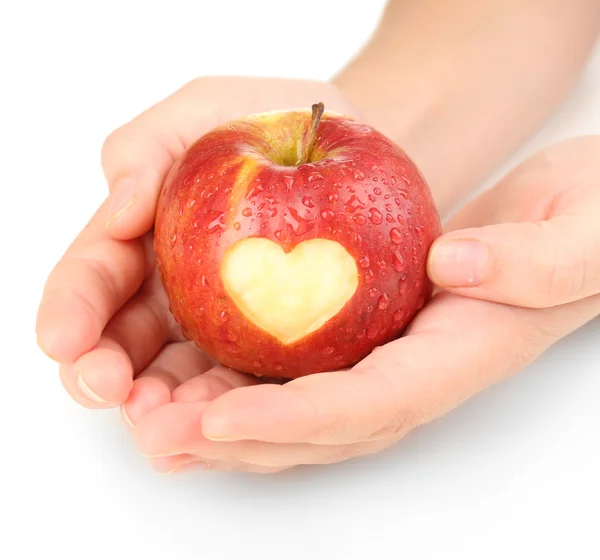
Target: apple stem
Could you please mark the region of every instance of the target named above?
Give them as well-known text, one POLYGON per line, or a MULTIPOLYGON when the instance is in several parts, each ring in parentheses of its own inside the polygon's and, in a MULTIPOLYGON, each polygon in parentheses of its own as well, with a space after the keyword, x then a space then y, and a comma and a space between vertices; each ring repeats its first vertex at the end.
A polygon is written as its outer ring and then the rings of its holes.
POLYGON ((309 162, 315 143, 317 130, 324 112, 324 102, 320 102, 312 105, 312 115, 308 130, 303 143, 301 147, 300 156, 298 161, 298 165, 305 164, 309 162))

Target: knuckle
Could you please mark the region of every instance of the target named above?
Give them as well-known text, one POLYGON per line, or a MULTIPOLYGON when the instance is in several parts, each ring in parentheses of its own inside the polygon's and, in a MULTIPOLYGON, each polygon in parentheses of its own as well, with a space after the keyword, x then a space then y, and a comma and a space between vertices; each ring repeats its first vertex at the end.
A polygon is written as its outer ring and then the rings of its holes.
POLYGON ((117 153, 122 145, 123 145, 126 134, 126 125, 125 125, 112 131, 105 139, 102 146, 101 151, 102 164, 105 166, 110 163, 111 158, 117 153))

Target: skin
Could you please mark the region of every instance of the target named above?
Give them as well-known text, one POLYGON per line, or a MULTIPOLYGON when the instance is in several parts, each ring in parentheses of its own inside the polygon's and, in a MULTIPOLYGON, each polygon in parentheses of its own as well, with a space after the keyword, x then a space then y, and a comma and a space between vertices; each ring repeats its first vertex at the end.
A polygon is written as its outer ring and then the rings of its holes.
POLYGON ((203 467, 269 473, 299 465, 335 462, 378 451, 398 441, 408 431, 443 414, 481 390, 522 369, 553 343, 600 314, 599 216, 600 212, 600 136, 574 139, 555 146, 523 163, 500 183, 463 208, 448 224, 429 255, 429 275, 441 289, 410 325, 407 336, 379 348, 350 371, 321 373, 282 385, 266 384, 213 363, 183 339, 170 313, 157 274, 150 230, 162 179, 176 157, 203 133, 232 118, 280 107, 310 106, 317 99, 333 110, 352 115, 382 130, 409 153, 426 176, 443 215, 495 168, 537 128, 572 87, 599 33, 600 4, 594 0, 449 1, 391 1, 378 31, 362 53, 330 83, 234 78, 202 78, 189 84, 113 133, 104 146, 103 163, 111 194, 50 274, 39 310, 37 329, 40 346, 59 363, 62 382, 75 400, 92 409, 121 406, 138 448, 160 472, 203 467))

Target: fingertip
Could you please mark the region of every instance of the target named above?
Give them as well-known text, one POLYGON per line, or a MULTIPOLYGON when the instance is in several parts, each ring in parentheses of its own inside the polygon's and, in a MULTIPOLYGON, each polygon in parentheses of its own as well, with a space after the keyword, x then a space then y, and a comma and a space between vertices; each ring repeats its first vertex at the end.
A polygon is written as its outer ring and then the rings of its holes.
POLYGON ((113 238, 119 240, 130 240, 141 236, 149 231, 153 225, 155 214, 157 188, 150 179, 125 177, 118 180, 111 192, 106 221, 106 231, 113 238))
POLYGON ((133 387, 126 401, 122 407, 122 414, 126 424, 130 427, 136 427, 140 420, 156 409, 171 402, 171 393, 169 388, 162 380, 153 377, 137 378, 133 383, 133 387))
POLYGON ((66 293, 57 293, 46 295, 40 304, 36 321, 36 340, 39 348, 51 359, 59 363, 72 363, 84 353, 92 348, 99 339, 103 328, 99 317, 81 305, 66 293))
POLYGON ((131 361, 127 355, 122 351, 104 347, 98 347, 84 355, 74 363, 77 385, 85 397, 96 403, 111 407, 117 406, 125 402, 133 386, 133 373, 131 361))
POLYGON ((439 286, 447 289, 476 287, 482 284, 487 274, 490 258, 488 246, 479 240, 471 238, 454 238, 440 238, 433 244, 428 257, 427 266, 427 273, 432 282, 439 286))
POLYGON ((148 413, 137 422, 136 429, 133 433, 135 445, 141 453, 149 457, 161 457, 188 452, 202 435, 201 425, 203 413, 205 409, 205 403, 168 403, 148 413))

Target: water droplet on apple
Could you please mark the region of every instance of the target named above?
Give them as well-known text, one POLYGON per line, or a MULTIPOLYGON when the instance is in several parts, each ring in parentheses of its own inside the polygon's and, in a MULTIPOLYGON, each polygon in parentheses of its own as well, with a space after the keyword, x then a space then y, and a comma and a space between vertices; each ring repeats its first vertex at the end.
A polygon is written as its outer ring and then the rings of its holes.
POLYGON ((379 309, 384 310, 388 308, 390 304, 391 300, 389 296, 386 294, 382 294, 379 299, 378 301, 378 305, 379 309))
POLYGON ((376 201, 376 197, 373 195, 369 194, 368 197, 369 201, 374 202, 376 201))
POLYGON ((212 220, 208 223, 207 228, 208 233, 214 233, 225 228, 224 216, 224 212, 217 212, 212 214, 212 220))
POLYGON ((386 211, 388 212, 392 212, 393 210, 393 208, 391 204, 387 203, 385 206, 386 211))
POLYGON ((411 184, 411 180, 407 176, 403 175, 402 174, 401 179, 405 184, 405 185, 410 186, 411 184))
POLYGON ((324 178, 320 173, 316 172, 312 172, 308 177, 308 182, 310 183, 314 181, 323 180, 324 178))
POLYGON ((354 174, 354 178, 359 181, 363 181, 365 177, 364 173, 360 171, 356 171, 354 174))
POLYGON ((372 312, 374 308, 373 309, 373 305, 372 307, 371 305, 367 307, 367 312, 370 313, 372 312))
POLYGON ((362 268, 369 268, 370 265, 370 261, 369 257, 365 255, 364 257, 360 259, 359 264, 362 268))
POLYGON ((281 242, 283 242, 285 238, 284 233, 282 230, 277 230, 274 232, 274 236, 281 242))
POLYGON ((356 223, 360 225, 362 225, 366 224, 366 220, 367 221, 364 215, 360 214, 356 214, 353 218, 356 223))
POLYGON ((308 208, 313 208, 315 205, 313 199, 309 196, 304 196, 302 199, 302 204, 308 208))
POLYGON ((356 195, 352 195, 348 202, 346 204, 345 208, 346 212, 351 213, 357 210, 358 209, 363 209, 364 205, 356 195))
POLYGON ((382 270, 385 270, 387 266, 387 264, 384 259, 377 261, 377 263, 378 267, 382 270))
POLYGON ((395 221, 393 216, 392 215, 388 213, 387 215, 386 213, 386 221, 389 223, 393 223, 395 221))
POLYGON ((405 218, 400 214, 397 215, 397 220, 400 224, 404 225, 405 221, 405 218))
POLYGON ((382 192, 381 188, 377 187, 376 186, 373 190, 374 194, 378 196, 382 194, 382 192))
POLYGON ((356 191, 356 190, 353 186, 349 185, 346 188, 349 193, 355 193, 356 191))
POLYGON ((210 287, 210 286, 206 277, 203 273, 201 276, 201 283, 203 287, 210 287))
POLYGON ((365 279, 365 283, 368 284, 372 283, 374 281, 375 277, 371 269, 368 269, 365 273, 364 277, 365 279))
POLYGON ((308 220, 302 217, 296 209, 292 207, 288 207, 287 211, 284 215, 284 219, 289 226, 291 227, 292 231, 295 235, 303 235, 314 227, 314 223, 312 223, 308 220))
POLYGON ((226 311, 222 311, 219 313, 219 317, 222 322, 226 322, 228 319, 228 314, 226 311))
POLYGON ((373 298, 377 296, 378 295, 378 291, 377 288, 371 288, 369 291, 369 296, 373 298))
POLYGON ((325 347, 321 349, 322 354, 326 355, 330 355, 334 353, 335 351, 335 347, 331 346, 327 346, 329 347, 325 347))
POLYGON ((333 192, 328 192, 327 195, 327 197, 330 202, 334 202, 338 200, 338 196, 337 193, 333 192))
POLYGON ((284 176, 283 179, 284 185, 286 188, 286 190, 291 190, 292 187, 294 182, 294 178, 291 176, 284 176))
POLYGON ((405 261, 403 257, 399 251, 395 251, 393 255, 392 264, 393 267, 396 272, 402 272, 405 268, 405 261))
POLYGON ((248 207, 244 208, 241 212, 243 216, 248 217, 252 216, 252 209, 248 207))
POLYGON ((400 309, 396 311, 395 312, 393 316, 393 321, 396 323, 401 323, 403 319, 404 315, 404 314, 403 310, 400 309))
POLYGON ((325 220, 329 220, 333 218, 334 216, 334 212, 331 210, 322 210, 320 214, 323 219, 325 220))
POLYGON ((195 205, 196 201, 195 199, 191 199, 186 203, 186 207, 188 208, 192 208, 195 205))
POLYGON ((373 177, 372 180, 374 182, 378 182, 378 177, 373 177))
POLYGON ((367 338, 371 340, 375 339, 377 336, 379 332, 379 326, 375 324, 371 324, 368 328, 367 333, 367 338))
POLYGON ((391 175, 390 180, 392 185, 396 185, 397 181, 396 177, 392 176, 391 175))
POLYGON ((369 211, 369 218, 372 223, 376 225, 378 225, 382 223, 383 219, 383 217, 380 211, 375 208, 371 208, 369 211))
POLYGON ((396 244, 400 244, 402 240, 402 235, 398 228, 392 228, 390 231, 390 237, 393 243, 396 244))

